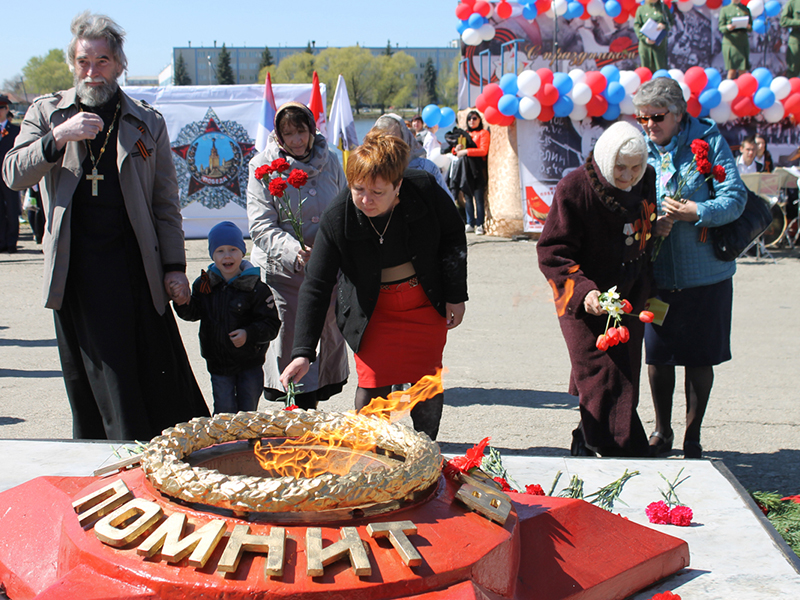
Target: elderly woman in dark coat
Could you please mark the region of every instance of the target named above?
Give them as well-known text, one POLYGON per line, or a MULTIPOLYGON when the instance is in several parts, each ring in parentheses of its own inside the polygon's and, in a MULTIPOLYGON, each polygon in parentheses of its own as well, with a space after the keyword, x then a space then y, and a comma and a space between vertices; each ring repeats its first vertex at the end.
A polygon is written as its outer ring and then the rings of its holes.
POLYGON ((621 297, 631 303, 634 313, 641 311, 650 293, 652 274, 650 255, 655 232, 655 181, 653 167, 648 167, 646 145, 638 129, 623 121, 611 126, 601 137, 584 165, 571 173, 559 183, 537 248, 540 269, 553 288, 561 327, 568 349, 572 368, 568 392, 579 397, 581 424, 573 433, 572 455, 645 456, 649 454, 647 437, 637 413, 644 323, 630 317, 625 324, 630 333, 630 340, 601 352, 596 346, 597 337, 605 332, 607 316, 599 301, 600 294, 615 286, 621 297))

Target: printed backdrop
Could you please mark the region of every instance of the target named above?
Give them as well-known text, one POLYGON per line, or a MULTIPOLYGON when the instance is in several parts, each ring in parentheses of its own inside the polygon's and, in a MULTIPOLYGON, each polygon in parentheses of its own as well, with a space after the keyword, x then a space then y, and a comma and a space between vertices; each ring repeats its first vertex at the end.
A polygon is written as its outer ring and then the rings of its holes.
MULTIPOLYGON (((226 220, 236 223, 247 237, 246 195, 249 160, 256 154, 255 143, 264 92, 264 85, 124 87, 124 91, 132 97, 145 101, 161 112, 164 117, 168 128, 180 190, 180 200, 184 231, 187 238, 204 238, 216 223, 226 220)), ((312 89, 311 84, 283 84, 272 86, 277 107, 292 100, 309 105, 312 89)), ((326 103, 326 87, 320 84, 324 107, 326 103)))

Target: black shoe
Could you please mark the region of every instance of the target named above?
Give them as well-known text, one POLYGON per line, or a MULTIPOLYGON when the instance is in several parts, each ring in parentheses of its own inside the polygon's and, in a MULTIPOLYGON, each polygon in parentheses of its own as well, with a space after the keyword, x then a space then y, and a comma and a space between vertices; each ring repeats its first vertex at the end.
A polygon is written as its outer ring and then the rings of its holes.
POLYGON ((585 439, 581 428, 579 427, 572 431, 572 442, 570 450, 570 456, 596 456, 585 444, 585 439))
POLYGON ((674 438, 674 431, 668 437, 657 431, 650 434, 650 440, 656 439, 656 444, 650 443, 650 456, 655 457, 660 455, 669 453, 672 449, 674 438))
POLYGON ((685 440, 683 444, 684 459, 702 459, 702 447, 699 441, 685 440))

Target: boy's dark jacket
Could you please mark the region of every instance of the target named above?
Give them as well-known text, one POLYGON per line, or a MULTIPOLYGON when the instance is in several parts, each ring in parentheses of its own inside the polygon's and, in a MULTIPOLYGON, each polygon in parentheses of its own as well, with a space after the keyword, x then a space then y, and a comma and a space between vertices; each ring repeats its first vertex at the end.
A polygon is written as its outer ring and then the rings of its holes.
POLYGON ((207 272, 196 279, 192 287, 191 303, 184 305, 173 304, 179 317, 188 321, 200 321, 199 337, 202 356, 206 359, 208 371, 212 374, 229 376, 251 368, 263 365, 269 342, 277 336, 281 323, 270 288, 260 280, 260 272, 247 261, 243 261, 241 274, 226 283, 216 267, 212 264, 207 272), (247 332, 247 342, 241 347, 236 349, 229 337, 228 333, 241 328, 247 332))

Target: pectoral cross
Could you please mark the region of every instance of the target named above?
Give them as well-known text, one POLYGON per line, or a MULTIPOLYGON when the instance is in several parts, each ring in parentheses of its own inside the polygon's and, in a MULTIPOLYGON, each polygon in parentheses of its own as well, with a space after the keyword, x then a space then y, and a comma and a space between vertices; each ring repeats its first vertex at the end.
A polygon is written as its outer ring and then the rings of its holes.
POLYGON ((98 174, 97 168, 93 168, 91 175, 86 175, 86 179, 92 181, 92 196, 98 196, 98 181, 104 180, 104 175, 98 174))

